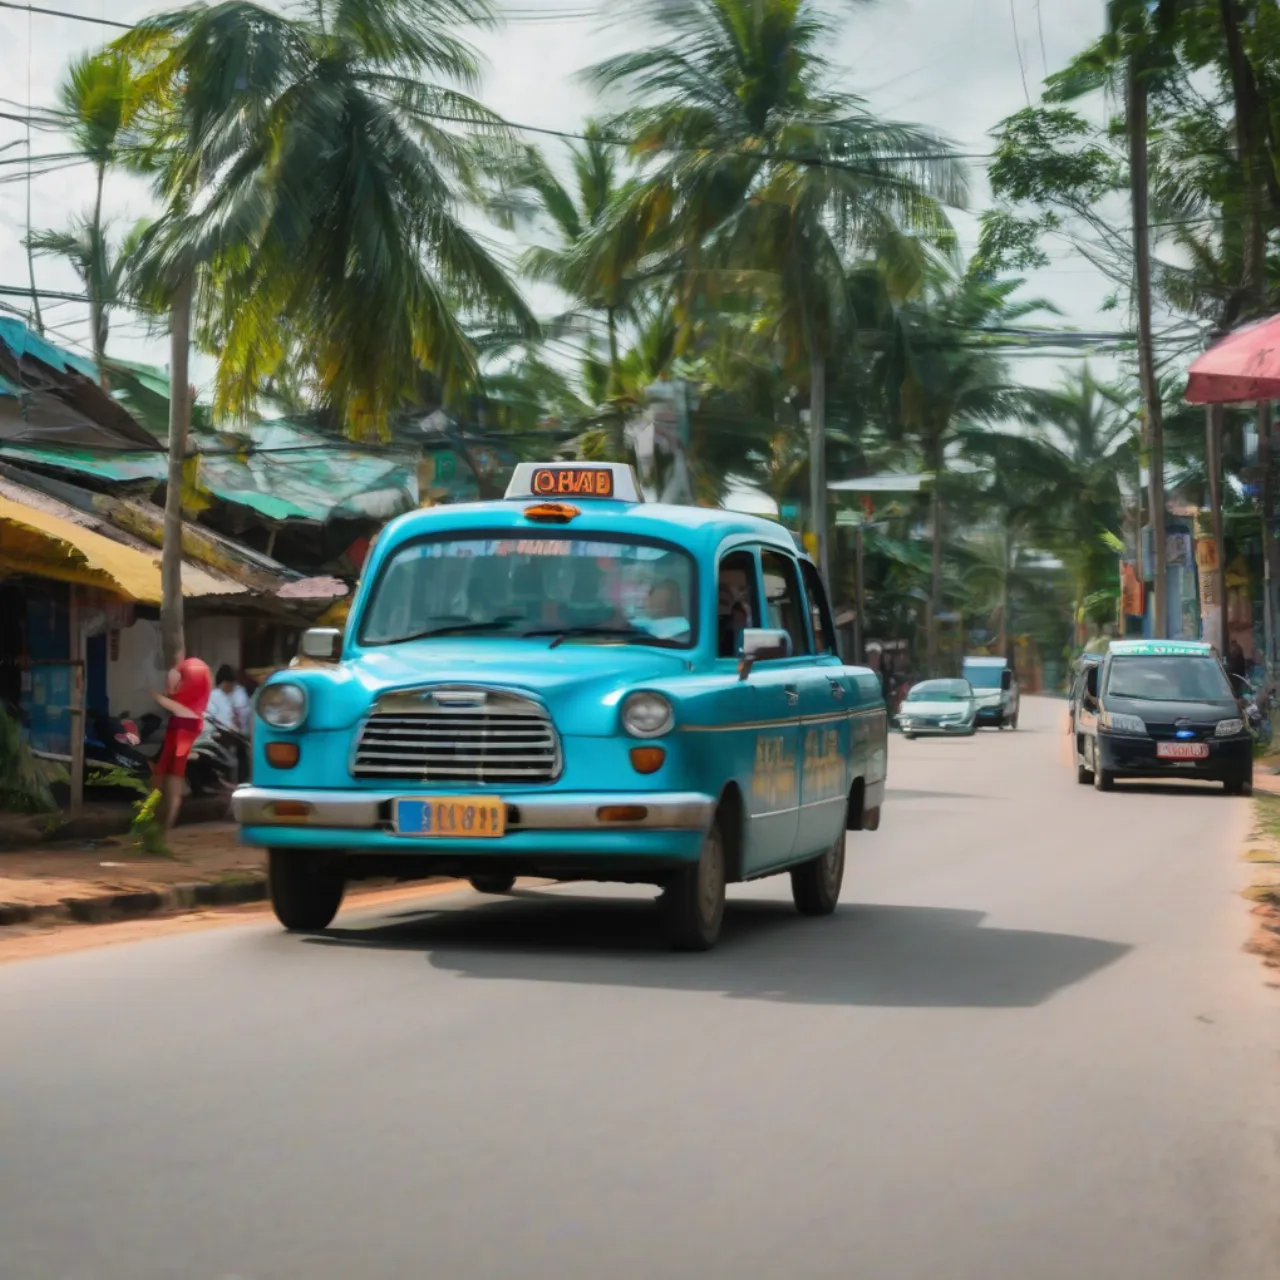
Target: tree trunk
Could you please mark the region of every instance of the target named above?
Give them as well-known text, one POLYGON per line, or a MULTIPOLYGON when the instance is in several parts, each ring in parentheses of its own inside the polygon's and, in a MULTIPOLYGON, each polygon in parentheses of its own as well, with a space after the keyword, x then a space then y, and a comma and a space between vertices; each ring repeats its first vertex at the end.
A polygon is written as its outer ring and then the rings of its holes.
POLYGON ((1213 590, 1202 593, 1214 602, 1210 615, 1202 620, 1204 639, 1213 644, 1225 656, 1228 650, 1225 578, 1225 561, 1222 502, 1222 469, 1221 454, 1223 409, 1219 406, 1208 406, 1206 410, 1206 468, 1216 569, 1209 572, 1213 590))
MULTIPOLYGON (((1266 238, 1265 221, 1270 198, 1266 176, 1267 161, 1260 142, 1260 127, 1265 109, 1253 70, 1241 38, 1238 0, 1220 0, 1220 11, 1232 83, 1237 151, 1246 188, 1242 274, 1239 301, 1243 301, 1247 314, 1255 314, 1265 306, 1266 286, 1266 238)), ((1236 322, 1239 304, 1231 306, 1228 327, 1236 322)))
POLYGON ((184 614, 181 575, 182 561, 182 500, 190 408, 189 367, 189 341, 193 287, 188 277, 175 290, 171 303, 170 395, 168 477, 166 490, 164 544, 162 550, 162 584, 161 633, 164 661, 170 667, 184 648, 184 614))
POLYGON ((94 360, 97 367, 100 386, 105 391, 109 390, 108 379, 104 364, 106 337, 104 328, 105 308, 111 300, 103 298, 103 288, 107 275, 105 236, 102 227, 102 205, 105 174, 105 165, 99 164, 96 169, 96 190, 92 224, 90 229, 91 247, 94 256, 88 264, 90 277, 88 281, 91 332, 94 360))
POLYGON ((1152 634, 1157 639, 1167 635, 1167 601, 1162 405, 1155 371, 1153 347, 1148 198, 1148 112, 1147 89, 1137 57, 1130 56, 1127 75, 1127 121, 1131 167, 1131 194, 1135 264, 1139 371, 1146 418, 1149 449, 1149 509, 1152 534, 1153 583, 1152 588, 1153 611, 1152 634))
POLYGON ((1261 537, 1264 568, 1264 666, 1269 680, 1274 660, 1275 646, 1275 603, 1273 593, 1273 556, 1274 552, 1270 523, 1273 506, 1273 489, 1271 477, 1271 441, 1272 419, 1270 402, 1263 402, 1258 405, 1258 459, 1262 477, 1261 537))
POLYGON ((617 392, 619 381, 619 354, 618 349, 616 312, 614 306, 607 306, 606 311, 606 317, 609 353, 609 377, 605 395, 611 396, 617 392))
POLYGON ((931 501, 932 535, 932 547, 931 584, 928 609, 927 636, 926 674, 931 677, 938 674, 939 648, 939 614, 941 610, 942 548, 942 530, 943 512, 941 496, 941 461, 935 456, 941 452, 940 446, 935 452, 934 464, 935 468, 931 501))
POLYGON ((1010 557, 1010 539, 1006 528, 1002 536, 1002 568, 1000 604, 1000 621, 998 637, 998 655, 1008 658, 1008 647, 1009 629, 1008 624, 1010 557))
POLYGON ((811 387, 810 402, 810 494, 811 517, 817 546, 817 561, 823 581, 830 588, 827 518, 825 399, 825 360, 815 344, 811 342, 808 351, 811 387))

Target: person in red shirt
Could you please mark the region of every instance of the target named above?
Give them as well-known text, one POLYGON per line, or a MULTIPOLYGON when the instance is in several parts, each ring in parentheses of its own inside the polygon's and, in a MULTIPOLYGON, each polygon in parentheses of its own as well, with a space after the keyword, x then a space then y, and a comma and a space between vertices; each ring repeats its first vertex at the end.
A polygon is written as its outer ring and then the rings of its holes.
POLYGON ((163 811, 165 828, 170 829, 175 825, 181 807, 187 763, 193 746, 203 728, 204 717, 213 686, 212 675, 207 664, 198 658, 187 658, 184 651, 179 651, 175 664, 168 674, 165 692, 153 694, 157 703, 170 713, 162 749, 155 765, 156 784, 164 795, 163 811))

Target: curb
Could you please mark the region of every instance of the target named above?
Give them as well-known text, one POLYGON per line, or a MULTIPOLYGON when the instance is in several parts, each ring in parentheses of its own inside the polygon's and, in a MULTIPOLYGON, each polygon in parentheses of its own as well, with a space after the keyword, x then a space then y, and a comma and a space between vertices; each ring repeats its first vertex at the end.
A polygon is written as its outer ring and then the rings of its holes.
POLYGON ((0 903, 0 927, 55 921, 97 924, 189 909, 200 906, 232 906, 264 901, 267 896, 267 879, 263 876, 225 882, 193 882, 156 890, 131 890, 84 898, 68 898, 53 904, 0 903))

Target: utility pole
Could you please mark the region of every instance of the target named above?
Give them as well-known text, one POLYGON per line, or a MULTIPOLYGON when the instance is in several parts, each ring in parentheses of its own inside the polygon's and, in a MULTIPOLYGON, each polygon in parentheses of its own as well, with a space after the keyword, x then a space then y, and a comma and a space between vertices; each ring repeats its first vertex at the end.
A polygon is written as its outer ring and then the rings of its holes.
POLYGON ((189 343, 193 288, 192 278, 188 275, 176 286, 171 305, 170 401, 169 409, 168 470, 164 516, 164 539, 161 562, 162 574, 161 627, 162 649, 166 666, 171 667, 184 647, 184 607, 181 576, 183 548, 182 497, 190 412, 189 367, 189 343))
POLYGON ((1137 343, 1149 457, 1149 510, 1152 539, 1153 582, 1152 586, 1153 638, 1166 638, 1168 622, 1165 530, 1164 463, 1162 406, 1154 365, 1148 183, 1148 93, 1139 55, 1130 53, 1127 71, 1127 130, 1129 139, 1137 321, 1137 343))

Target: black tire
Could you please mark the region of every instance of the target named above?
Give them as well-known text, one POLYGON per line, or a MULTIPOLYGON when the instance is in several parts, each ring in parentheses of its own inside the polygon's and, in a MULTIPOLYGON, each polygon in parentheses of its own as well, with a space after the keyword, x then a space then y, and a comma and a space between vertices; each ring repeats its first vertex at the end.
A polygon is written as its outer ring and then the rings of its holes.
POLYGON ((1077 783, 1081 785, 1089 785, 1093 783, 1095 776, 1093 772, 1084 765, 1077 762, 1077 783))
POLYGON ((1010 726, 1015 732, 1018 728, 1018 714, 1015 713, 1010 722, 1010 726))
POLYGON ((280 923, 289 931, 315 932, 326 928, 337 913, 345 893, 345 878, 340 860, 332 856, 300 850, 272 849, 268 855, 269 889, 273 911, 280 923))
POLYGON ((904 732, 903 736, 905 740, 914 740, 917 735, 913 733, 908 732, 904 732))
POLYGON ((831 915, 838 905, 846 858, 846 838, 843 830, 836 842, 822 855, 793 869, 790 874, 793 898, 796 908, 802 915, 814 917, 831 915))
POLYGON ((515 885, 516 877, 512 876, 496 874, 484 874, 471 877, 469 881, 474 890, 484 894, 501 895, 509 893, 515 885))
POLYGON ((1243 795, 1250 795, 1252 791, 1252 773, 1223 781, 1226 794, 1234 796, 1243 795))
POLYGON ((726 875, 726 854, 721 821, 718 814, 705 838, 698 863, 679 869, 667 882, 659 904, 668 941, 672 949, 684 951, 706 951, 715 946, 721 932, 725 903, 726 875))
POLYGON ((1115 778, 1114 773, 1099 767, 1094 771, 1093 782, 1095 789, 1101 792, 1108 792, 1113 790, 1115 778))

